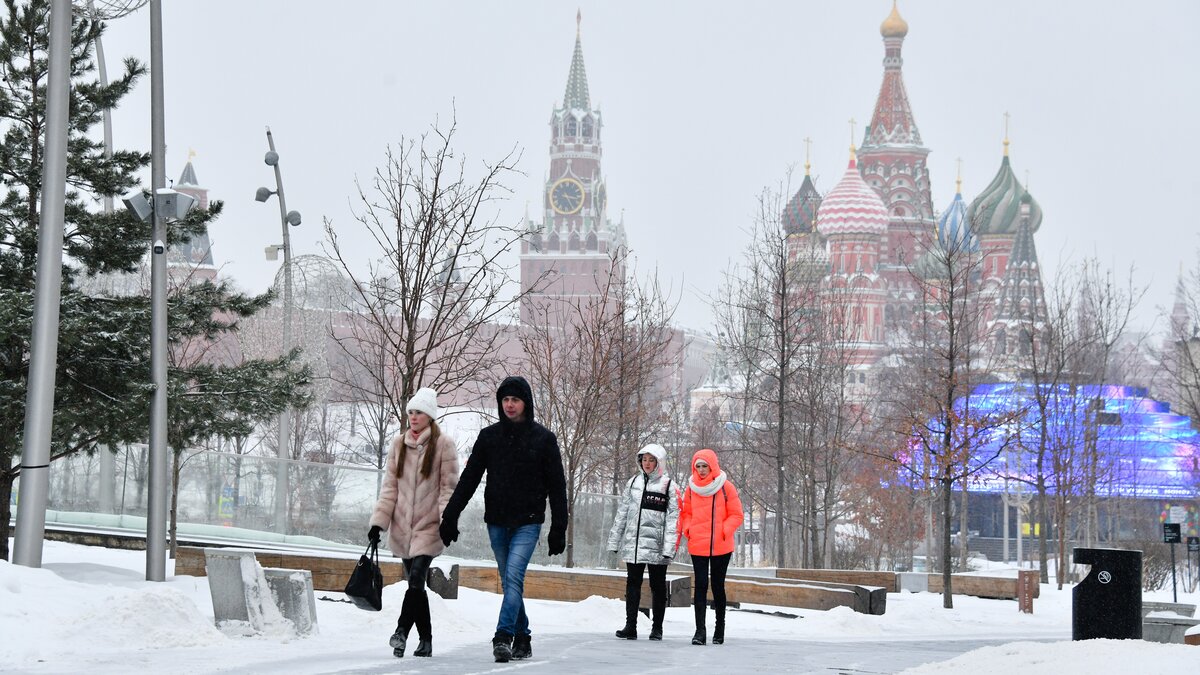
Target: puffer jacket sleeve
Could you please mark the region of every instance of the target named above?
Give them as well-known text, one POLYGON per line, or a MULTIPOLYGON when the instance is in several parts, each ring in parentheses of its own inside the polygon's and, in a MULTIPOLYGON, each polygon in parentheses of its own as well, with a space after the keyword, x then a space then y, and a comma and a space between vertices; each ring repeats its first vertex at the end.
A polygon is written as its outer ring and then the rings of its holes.
POLYGON ((690 539, 690 532, 692 509, 691 490, 684 488, 681 502, 678 531, 676 537, 676 541, 677 547, 684 537, 690 539))
POLYGON ((399 443, 403 442, 402 437, 392 444, 385 463, 385 473, 381 487, 380 494, 369 522, 373 526, 377 526, 387 531, 390 527, 398 493, 397 464, 399 443))
POLYGON ((632 480, 625 485, 624 489, 617 497, 617 508, 612 528, 609 535, 606 551, 619 552, 625 529, 628 523, 631 501, 630 497, 632 480))
POLYGON ((728 480, 725 485, 726 491, 725 517, 722 523, 722 529, 726 540, 732 541, 735 533, 741 526, 744 520, 744 509, 738 492, 735 486, 728 480))
POLYGON ((671 482, 668 497, 668 510, 666 515, 665 530, 662 553, 665 558, 673 558, 677 551, 680 538, 678 532, 681 510, 681 496, 677 487, 671 482))
POLYGON ((453 439, 443 435, 439 439, 438 445, 440 470, 439 477, 438 506, 440 516, 445 510, 451 496, 457 486, 459 477, 456 446, 453 439))

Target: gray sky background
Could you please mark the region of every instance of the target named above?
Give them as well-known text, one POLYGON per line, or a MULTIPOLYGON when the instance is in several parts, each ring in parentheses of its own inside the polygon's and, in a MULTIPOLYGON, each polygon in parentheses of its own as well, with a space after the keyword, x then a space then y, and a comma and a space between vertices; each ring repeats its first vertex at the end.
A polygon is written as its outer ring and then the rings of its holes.
MULTIPOLYGON (((624 211, 628 239, 642 271, 653 269, 680 294, 679 324, 707 330, 708 297, 717 291, 722 271, 741 254, 762 188, 802 178, 805 137, 811 137, 813 173, 822 192, 830 190, 847 165, 850 117, 858 120, 856 144, 872 111, 882 76, 883 47, 878 26, 891 10, 891 0, 764 2, 350 2, 207 0, 164 3, 167 175, 176 180, 193 148, 198 179, 227 210, 211 231, 215 261, 246 290, 266 290, 280 263, 264 261, 263 248, 281 238, 277 203, 252 200, 257 186, 274 187, 273 173, 262 161, 268 124, 276 137, 289 209, 301 210, 305 224, 291 230, 295 254, 319 253, 324 216, 353 241, 358 229, 349 212, 356 177, 367 180, 392 145, 458 113, 458 151, 472 160, 496 159, 515 146, 524 151, 510 201, 499 206, 500 219, 515 224, 528 206, 536 216, 547 169, 550 113, 563 94, 576 32, 576 8, 582 9, 582 37, 591 97, 604 114, 604 165, 613 219, 624 211)), ((1047 277, 1066 262, 1093 255, 1123 276, 1132 264, 1138 284, 1150 287, 1137 319, 1146 328, 1170 302, 1180 265, 1196 260, 1200 93, 1200 3, 1187 0, 1142 3, 1072 0, 955 1, 909 0, 899 3, 910 30, 904 46, 904 76, 914 114, 930 156, 935 208, 944 209, 954 195, 956 157, 963 160, 963 194, 968 201, 987 185, 1000 165, 1005 111, 1011 113, 1011 158, 1016 172, 1042 206, 1046 217, 1035 240, 1047 277)), ((125 55, 149 61, 149 11, 147 7, 111 23, 104 43, 112 73, 125 55)), ((149 148, 149 77, 114 115, 117 147, 149 148)), ((375 254, 364 243, 354 251, 364 263, 375 254)))

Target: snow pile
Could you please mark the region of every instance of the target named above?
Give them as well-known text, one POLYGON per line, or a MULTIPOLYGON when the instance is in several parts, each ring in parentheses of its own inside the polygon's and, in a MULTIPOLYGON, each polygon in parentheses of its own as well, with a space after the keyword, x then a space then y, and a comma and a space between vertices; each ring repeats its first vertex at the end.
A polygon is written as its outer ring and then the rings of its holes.
POLYGON ((940 663, 926 665, 902 671, 906 675, 923 675, 971 673, 971 675, 1010 675, 1017 673, 1139 673, 1143 675, 1193 672, 1200 659, 1200 650, 1193 646, 1160 644, 1137 641, 1105 640, 1089 640, 1077 642, 1052 643, 1016 642, 996 647, 985 647, 940 663))

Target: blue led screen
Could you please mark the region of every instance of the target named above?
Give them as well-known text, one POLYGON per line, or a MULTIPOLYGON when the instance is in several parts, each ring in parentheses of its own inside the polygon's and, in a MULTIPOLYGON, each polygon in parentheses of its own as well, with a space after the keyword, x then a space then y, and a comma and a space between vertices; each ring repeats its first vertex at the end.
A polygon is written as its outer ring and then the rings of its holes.
MULTIPOLYGON (((1149 397, 1146 388, 1112 385, 1058 386, 1042 387, 1049 404, 1046 413, 1049 451, 1072 461, 1060 487, 1047 461, 1046 473, 1051 493, 1062 487, 1077 494, 1089 476, 1095 475, 1098 495, 1121 496, 1152 499, 1196 497, 1200 490, 1200 434, 1193 428, 1188 417, 1172 413, 1169 404, 1149 397)), ((1001 383, 976 386, 969 397, 958 399, 955 409, 968 418, 1010 418, 977 443, 972 455, 976 468, 997 455, 1007 440, 1010 451, 995 458, 970 481, 971 491, 999 493, 1005 491, 1005 476, 1031 478, 1032 457, 1039 445, 1040 416, 1032 383, 1001 383)))

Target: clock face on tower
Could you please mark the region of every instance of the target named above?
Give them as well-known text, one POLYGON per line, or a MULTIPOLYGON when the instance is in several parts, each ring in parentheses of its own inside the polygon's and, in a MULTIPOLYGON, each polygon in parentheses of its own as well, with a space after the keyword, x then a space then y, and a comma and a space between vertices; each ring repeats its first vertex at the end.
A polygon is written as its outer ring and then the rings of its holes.
POLYGON ((553 208, 558 214, 569 215, 578 212, 582 207, 584 199, 584 187, 579 181, 573 178, 562 178, 552 186, 550 193, 550 200, 553 208))

